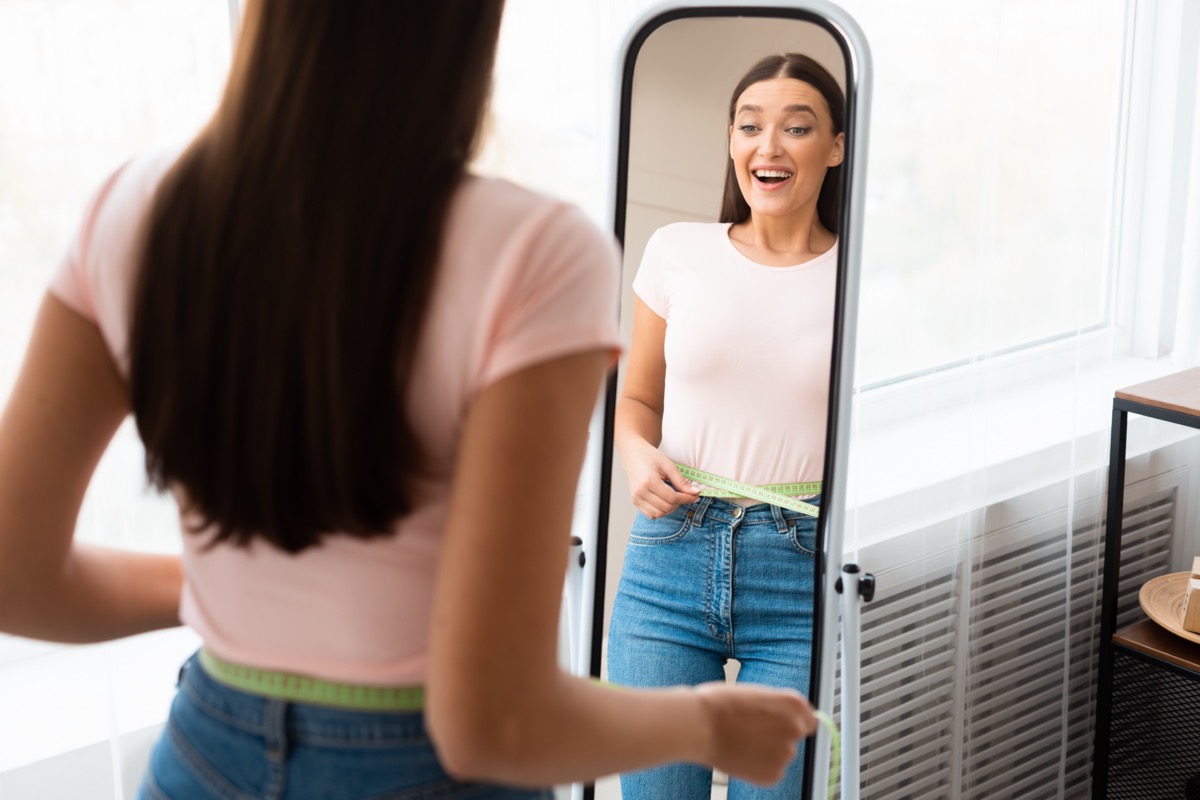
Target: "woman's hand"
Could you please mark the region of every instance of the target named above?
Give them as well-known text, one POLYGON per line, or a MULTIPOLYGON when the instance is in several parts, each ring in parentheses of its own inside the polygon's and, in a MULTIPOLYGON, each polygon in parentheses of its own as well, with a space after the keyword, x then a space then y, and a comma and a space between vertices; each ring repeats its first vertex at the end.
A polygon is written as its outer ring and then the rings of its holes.
POLYGON ((632 502, 636 509, 650 519, 655 519, 670 513, 680 505, 693 503, 698 499, 699 486, 683 477, 675 464, 657 448, 639 437, 629 436, 620 449, 621 458, 630 486, 632 502))
POLYGON ((781 780, 796 751, 798 742, 816 732, 818 722, 808 701, 797 692, 752 685, 717 682, 698 686, 696 690, 709 723, 711 734, 710 749, 703 762, 723 771, 733 777, 763 786, 772 785, 781 780))

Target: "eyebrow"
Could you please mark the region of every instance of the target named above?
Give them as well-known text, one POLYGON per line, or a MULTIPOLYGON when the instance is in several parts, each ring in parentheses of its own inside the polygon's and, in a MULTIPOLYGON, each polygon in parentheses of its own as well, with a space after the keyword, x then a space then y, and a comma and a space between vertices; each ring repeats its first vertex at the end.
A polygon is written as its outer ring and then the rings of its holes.
MULTIPOLYGON (((811 106, 805 104, 793 104, 787 106, 783 109, 785 113, 805 112, 815 117, 819 116, 811 106)), ((763 109, 759 106, 746 104, 737 109, 739 114, 746 111, 753 112, 762 112, 763 109)))

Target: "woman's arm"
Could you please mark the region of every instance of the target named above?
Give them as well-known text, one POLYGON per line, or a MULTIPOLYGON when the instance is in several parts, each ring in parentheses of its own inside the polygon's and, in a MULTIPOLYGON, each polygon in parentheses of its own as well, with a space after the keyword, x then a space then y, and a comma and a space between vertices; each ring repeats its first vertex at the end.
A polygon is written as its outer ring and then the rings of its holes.
POLYGON ((28 637, 69 642, 98 641, 176 625, 181 579, 179 557, 128 552, 82 545, 73 541, 76 519, 91 476, 114 433, 129 412, 127 392, 96 326, 73 311, 52 295, 47 295, 39 312, 21 371, 0 421, 0 630, 28 637))
POLYGON ((584 453, 588 425, 609 354, 594 352, 557 359, 502 379, 485 389, 471 406, 461 440, 451 507, 439 570, 432 626, 426 716, 443 764, 459 777, 531 785, 562 783, 678 760, 712 764, 735 776, 758 782, 778 781, 799 740, 816 729, 808 704, 795 692, 719 684, 658 691, 635 691, 602 686, 564 674, 557 664, 556 635, 576 485, 584 453))
POLYGON ((665 515, 681 504, 694 502, 698 496, 691 488, 693 484, 682 476, 673 462, 657 449, 661 439, 666 364, 664 352, 666 322, 635 295, 632 337, 623 388, 617 404, 614 426, 614 442, 619 452, 630 486, 632 504, 650 519, 665 515))

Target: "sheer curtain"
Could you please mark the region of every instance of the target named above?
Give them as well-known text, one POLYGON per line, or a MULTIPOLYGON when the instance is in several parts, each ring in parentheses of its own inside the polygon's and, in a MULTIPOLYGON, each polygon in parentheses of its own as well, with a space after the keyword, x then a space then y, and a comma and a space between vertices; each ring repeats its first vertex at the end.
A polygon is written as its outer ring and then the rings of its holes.
MULTIPOLYGON (((44 0, 0 3, 0 144, 0 397, 8 397, 44 289, 81 217, 85 203, 107 175, 133 154, 184 141, 212 113, 230 56, 231 10, 227 0, 44 0)), ((0 798, 67 797, 133 797, 137 775, 136 762, 163 718, 174 689, 174 671, 196 644, 192 634, 179 630, 102 645, 69 648, 0 635, 0 798)), ((131 424, 124 425, 102 461, 81 512, 77 534, 83 540, 156 551, 176 551, 179 545, 174 507, 144 490, 141 448, 131 424)))
MULTIPOLYGON (((864 0, 845 4, 865 30, 876 64, 864 248, 846 557, 878 576, 877 599, 863 607, 862 763, 863 797, 1088 797, 1091 754, 1109 421, 1113 390, 1196 363, 1197 189, 1200 131, 1196 124, 1197 8, 1176 2, 924 2, 896 4, 864 0)), ((1127 531, 1136 529, 1144 557, 1122 577, 1124 620, 1137 616, 1137 586, 1156 574, 1185 568, 1200 546, 1194 533, 1199 447, 1187 433, 1164 425, 1134 423, 1126 504, 1127 531)))

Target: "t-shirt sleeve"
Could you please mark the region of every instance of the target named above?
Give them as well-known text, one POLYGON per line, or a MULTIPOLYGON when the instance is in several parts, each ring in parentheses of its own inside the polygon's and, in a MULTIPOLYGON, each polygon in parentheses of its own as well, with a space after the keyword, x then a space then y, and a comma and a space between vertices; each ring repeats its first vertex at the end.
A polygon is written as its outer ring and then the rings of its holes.
POLYGON ((499 301, 476 386, 476 390, 520 370, 554 358, 595 349, 610 350, 614 360, 620 351, 618 324, 620 265, 615 241, 597 228, 576 208, 566 204, 556 207, 538 227, 520 256, 520 262, 499 301))
POLYGON ((89 271, 89 256, 98 218, 105 202, 125 167, 121 166, 111 175, 94 194, 86 206, 82 221, 73 236, 48 286, 48 291, 58 299, 85 318, 94 322, 98 321, 98 311, 89 271))
POLYGON ((664 256, 661 229, 650 236, 645 246, 640 264, 632 285, 633 292, 658 316, 665 319, 668 315, 668 305, 666 285, 666 260, 664 256))

